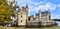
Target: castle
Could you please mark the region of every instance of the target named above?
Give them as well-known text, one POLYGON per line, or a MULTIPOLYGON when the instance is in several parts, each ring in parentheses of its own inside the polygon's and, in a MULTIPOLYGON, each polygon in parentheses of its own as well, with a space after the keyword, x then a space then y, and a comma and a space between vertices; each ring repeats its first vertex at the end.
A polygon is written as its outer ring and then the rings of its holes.
POLYGON ((44 12, 39 11, 39 13, 35 15, 35 18, 34 15, 28 16, 28 8, 29 10, 28 5, 25 6, 20 7, 22 8, 17 8, 18 10, 17 12, 16 9, 14 15, 15 13, 15 17, 12 18, 13 23, 15 23, 19 26, 31 26, 29 27, 34 26, 40 26, 38 27, 43 26, 48 26, 55 25, 57 23, 55 21, 51 21, 51 15, 49 11, 48 9, 48 11, 44 11, 44 12))

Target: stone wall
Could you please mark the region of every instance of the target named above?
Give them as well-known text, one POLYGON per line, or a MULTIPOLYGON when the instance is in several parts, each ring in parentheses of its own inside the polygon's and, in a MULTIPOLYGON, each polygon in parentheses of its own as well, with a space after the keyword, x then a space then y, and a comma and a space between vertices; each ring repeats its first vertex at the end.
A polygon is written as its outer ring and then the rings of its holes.
POLYGON ((27 27, 41 27, 41 23, 33 21, 32 22, 30 21, 27 22, 27 27))

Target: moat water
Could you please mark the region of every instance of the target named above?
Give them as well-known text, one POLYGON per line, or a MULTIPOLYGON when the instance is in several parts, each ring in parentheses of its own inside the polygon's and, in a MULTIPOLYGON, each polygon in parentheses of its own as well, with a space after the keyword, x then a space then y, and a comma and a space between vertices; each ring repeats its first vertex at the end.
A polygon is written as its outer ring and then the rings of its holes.
POLYGON ((58 26, 60 26, 60 21, 57 21, 58 26))

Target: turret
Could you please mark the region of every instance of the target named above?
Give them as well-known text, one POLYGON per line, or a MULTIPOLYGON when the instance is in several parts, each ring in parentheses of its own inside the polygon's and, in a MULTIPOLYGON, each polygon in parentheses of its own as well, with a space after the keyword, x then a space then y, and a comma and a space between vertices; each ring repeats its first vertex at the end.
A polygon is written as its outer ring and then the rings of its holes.
POLYGON ((48 13, 49 21, 51 18, 51 16, 48 8, 48 13))
POLYGON ((28 5, 26 5, 26 8, 28 8, 28 5))
POLYGON ((40 25, 41 25, 40 21, 41 23, 41 10, 39 10, 38 18, 39 24, 40 25))

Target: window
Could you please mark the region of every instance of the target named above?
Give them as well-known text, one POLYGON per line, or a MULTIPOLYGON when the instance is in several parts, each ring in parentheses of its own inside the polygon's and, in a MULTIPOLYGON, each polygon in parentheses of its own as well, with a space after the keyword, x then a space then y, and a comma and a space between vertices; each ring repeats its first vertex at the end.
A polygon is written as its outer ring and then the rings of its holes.
POLYGON ((22 23, 22 20, 21 21, 22 23))
POLYGON ((21 16, 22 18, 22 15, 21 16))
POLYGON ((35 20, 36 20, 36 18, 32 18, 35 20))
POLYGON ((30 22, 30 17, 28 19, 30 22))

